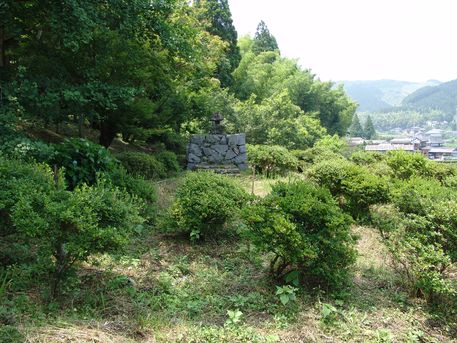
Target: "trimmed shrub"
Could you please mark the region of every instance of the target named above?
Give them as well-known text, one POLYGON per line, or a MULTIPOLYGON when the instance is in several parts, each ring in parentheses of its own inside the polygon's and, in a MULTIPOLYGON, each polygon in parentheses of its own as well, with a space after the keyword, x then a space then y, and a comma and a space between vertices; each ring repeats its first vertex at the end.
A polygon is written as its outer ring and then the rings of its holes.
POLYGON ((306 174, 308 178, 320 185, 328 188, 333 196, 338 196, 343 194, 343 182, 349 175, 349 168, 350 164, 348 161, 341 159, 329 159, 331 160, 322 161, 313 165, 312 167, 308 169, 306 174))
POLYGON ((243 217, 248 228, 248 235, 256 247, 265 253, 272 254, 271 271, 277 278, 282 277, 294 271, 299 273, 301 280, 312 286, 317 285, 328 287, 341 287, 347 280, 351 266, 356 260, 355 238, 350 233, 351 218, 342 212, 327 189, 302 181, 297 181, 289 184, 279 183, 274 186, 271 194, 247 207, 243 210, 243 217))
POLYGON ((298 160, 290 151, 283 147, 272 145, 247 145, 247 152, 249 164, 260 174, 264 174, 268 177, 272 177, 276 175, 283 175, 288 172, 297 170, 298 160))
POLYGON ((213 237, 217 235, 227 222, 237 218, 238 212, 248 199, 248 195, 241 187, 228 177, 208 172, 195 172, 187 174, 182 185, 177 189, 174 203, 172 204, 170 213, 174 227, 185 232, 189 233, 191 239, 196 240, 202 237, 213 237))
POLYGON ((65 177, 70 190, 83 183, 90 185, 95 184, 97 177, 97 173, 110 173, 117 168, 117 162, 103 146, 99 145, 85 139, 78 138, 66 139, 62 144, 55 145, 57 153, 53 161, 60 167, 65 169, 65 177))
POLYGON ((385 159, 385 155, 381 153, 377 152, 356 151, 358 152, 354 152, 350 157, 350 160, 358 165, 370 165, 383 160, 385 159))
POLYGON ((309 169, 307 174, 309 178, 320 185, 328 188, 333 196, 340 198, 342 207, 347 211, 355 218, 360 218, 369 214, 369 206, 375 204, 384 203, 388 201, 389 197, 389 184, 387 179, 373 174, 365 167, 343 160, 338 159, 334 160, 323 161, 314 165, 309 169))
MULTIPOLYGON (((404 280, 411 294, 415 296, 422 296, 432 303, 439 299, 442 304, 445 298, 451 299, 457 295, 457 288, 455 284, 447 275, 447 271, 455 259, 455 238, 452 246, 445 246, 449 243, 445 237, 441 236, 441 224, 431 218, 424 217, 414 214, 409 214, 399 211, 395 206, 386 205, 373 207, 371 216, 374 224, 380 231, 386 246, 391 254, 394 267, 398 273, 404 280)), ((451 210, 452 216, 457 216, 456 204, 451 210)), ((441 210, 436 219, 447 217, 441 210)), ((455 226, 455 218, 453 223, 447 223, 455 226)))
POLYGON ((134 176, 130 174, 121 166, 108 176, 114 186, 124 189, 126 192, 143 200, 145 205, 141 214, 149 223, 155 219, 157 210, 157 195, 156 190, 152 182, 143 178, 134 176))
POLYGON ((407 179, 413 176, 421 176, 423 177, 431 175, 430 171, 429 166, 431 162, 423 155, 419 153, 411 153, 399 150, 390 151, 387 156, 386 161, 388 165, 392 170, 395 178, 402 179, 407 179))
POLYGON ((365 167, 350 164, 350 165, 345 166, 347 177, 343 179, 341 183, 342 189, 342 193, 346 200, 344 207, 354 218, 362 218, 369 215, 369 205, 386 203, 389 199, 389 183, 387 179, 373 174, 365 167))
POLYGON ((163 178, 167 176, 166 169, 163 163, 162 163, 154 156, 150 154, 139 152, 124 152, 116 155, 116 156, 127 170, 127 171, 133 175, 143 177, 147 179, 156 179, 163 178))
POLYGON ((80 262, 86 260, 90 254, 116 251, 126 243, 130 233, 142 224, 143 220, 139 214, 142 204, 139 200, 99 179, 92 187, 84 184, 71 191, 66 190, 61 172, 55 176, 49 167, 15 161, 1 160, 0 167, 0 182, 4 187, 0 187, 0 209, 7 219, 7 226, 14 228, 14 233, 9 235, 13 243, 26 247, 29 254, 35 255, 33 261, 28 261, 32 269, 38 272, 47 271, 51 274, 52 285, 51 289, 53 296, 57 293, 60 284, 76 266, 80 262))
POLYGON ((170 151, 162 151, 154 155, 158 161, 164 165, 166 171, 169 176, 177 174, 181 169, 180 164, 179 166, 177 155, 174 153, 170 151))

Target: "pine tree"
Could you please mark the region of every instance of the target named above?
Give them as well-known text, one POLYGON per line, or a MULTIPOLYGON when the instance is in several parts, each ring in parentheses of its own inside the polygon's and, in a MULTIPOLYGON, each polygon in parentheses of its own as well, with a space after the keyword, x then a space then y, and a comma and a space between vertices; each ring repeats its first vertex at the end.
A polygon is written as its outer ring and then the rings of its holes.
POLYGON ((350 136, 353 137, 364 137, 364 131, 360 123, 360 121, 357 115, 358 114, 354 114, 352 124, 350 128, 350 136))
POLYGON ((263 20, 258 24, 254 38, 253 51, 254 53, 258 54, 265 51, 274 51, 279 49, 277 42, 274 36, 270 34, 267 26, 263 20))
POLYGON ((241 56, 237 42, 237 33, 233 23, 229 6, 228 0, 195 0, 195 6, 199 11, 198 16, 200 20, 206 22, 206 30, 210 33, 219 37, 228 44, 225 55, 218 63, 215 77, 219 79, 223 87, 227 87, 231 85, 233 81, 231 73, 235 70, 241 60, 241 56))
POLYGON ((371 116, 368 115, 367 119, 365 123, 364 130, 364 138, 368 139, 372 139, 375 138, 376 134, 376 130, 375 129, 372 121, 371 116))

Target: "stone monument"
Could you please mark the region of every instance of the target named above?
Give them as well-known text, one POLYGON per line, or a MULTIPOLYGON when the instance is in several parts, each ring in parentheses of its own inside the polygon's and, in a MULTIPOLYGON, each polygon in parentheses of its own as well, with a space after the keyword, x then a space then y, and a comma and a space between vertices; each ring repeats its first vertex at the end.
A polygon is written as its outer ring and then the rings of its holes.
POLYGON ((210 120, 213 122, 210 134, 196 134, 191 136, 187 149, 187 170, 214 170, 215 172, 232 174, 239 173, 239 171, 247 169, 246 140, 244 133, 234 134, 225 134, 224 129, 222 124, 223 118, 220 113, 215 113, 210 120))

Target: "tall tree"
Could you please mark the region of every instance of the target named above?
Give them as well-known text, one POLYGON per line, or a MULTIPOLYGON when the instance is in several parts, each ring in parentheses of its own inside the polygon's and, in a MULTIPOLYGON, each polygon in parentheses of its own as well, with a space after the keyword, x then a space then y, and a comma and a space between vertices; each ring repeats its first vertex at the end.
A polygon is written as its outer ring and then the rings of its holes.
POLYGON ((376 131, 375 129, 370 115, 368 115, 364 127, 364 137, 367 139, 372 139, 376 137, 376 131))
POLYGON ((220 81, 223 87, 227 87, 231 85, 233 81, 231 74, 237 67, 241 59, 240 50, 237 44, 237 33, 233 23, 229 6, 228 0, 196 0, 195 3, 198 13, 198 18, 203 21, 203 25, 208 32, 219 37, 222 41, 226 43, 225 53, 219 61, 217 65, 216 76, 220 81))
POLYGON ((257 54, 267 51, 275 51, 279 49, 277 42, 275 38, 269 31, 267 26, 263 20, 258 24, 256 32, 254 37, 253 52, 257 54))
POLYGON ((353 137, 364 137, 364 131, 360 122, 359 118, 357 114, 354 114, 351 127, 350 128, 350 136, 353 137))
MULTIPOLYGON (((57 123, 79 117, 100 131, 100 143, 107 147, 119 132, 127 135, 138 134, 138 128, 171 127, 177 129, 188 115, 199 112, 198 104, 194 104, 192 98, 207 86, 219 60, 223 43, 203 29, 185 0, 128 0, 83 1, 67 0, 56 1, 46 0, 30 0, 18 1, 8 0, 8 20, 0 25, 16 44, 8 44, 5 54, 12 62, 0 68, 0 80, 2 88, 14 89, 17 93, 8 98, 17 98, 27 112, 46 123, 57 123)), ((0 10, 4 9, 0 1, 0 10)))

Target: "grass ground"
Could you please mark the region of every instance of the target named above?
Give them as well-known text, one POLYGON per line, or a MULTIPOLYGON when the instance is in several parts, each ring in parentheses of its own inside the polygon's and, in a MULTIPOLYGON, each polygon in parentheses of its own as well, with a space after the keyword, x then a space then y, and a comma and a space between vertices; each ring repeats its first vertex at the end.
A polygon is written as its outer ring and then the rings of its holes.
MULTIPOLYGON (((454 329, 438 316, 432 314, 421 301, 409 297, 402 288, 375 230, 367 227, 354 226, 353 230, 360 238, 358 245, 359 254, 351 287, 334 296, 320 292, 300 291, 297 301, 282 305, 275 294, 275 284, 268 275, 266 262, 233 234, 221 239, 191 245, 186 237, 157 230, 145 232, 134 240, 125 254, 117 256, 96 256, 82 268, 78 279, 58 303, 47 304, 40 301, 35 290, 13 295, 5 286, 6 293, 2 300, 12 312, 0 314, 0 318, 9 318, 9 322, 0 329, 0 341, 8 342, 23 341, 32 343, 73 342, 320 342, 457 342, 454 329), (229 320, 228 310, 243 312, 240 316, 229 320)), ((171 202, 179 178, 158 182, 159 211, 164 212, 171 202)), ((256 179, 255 194, 266 195, 275 181, 256 179)), ((250 176, 244 175, 238 179, 248 191, 252 190, 250 176)))

